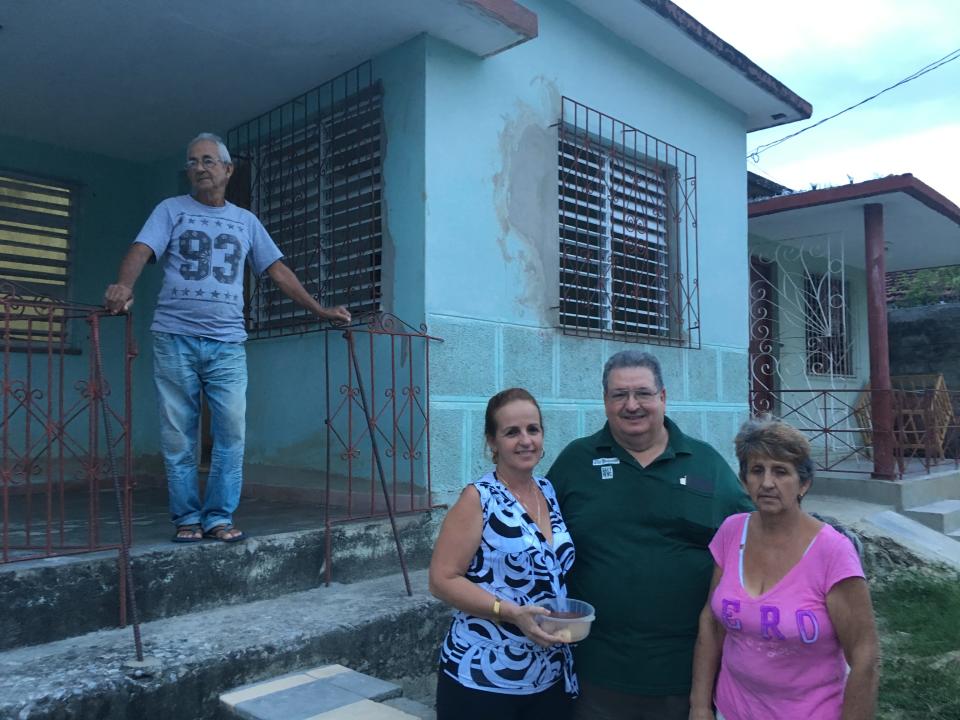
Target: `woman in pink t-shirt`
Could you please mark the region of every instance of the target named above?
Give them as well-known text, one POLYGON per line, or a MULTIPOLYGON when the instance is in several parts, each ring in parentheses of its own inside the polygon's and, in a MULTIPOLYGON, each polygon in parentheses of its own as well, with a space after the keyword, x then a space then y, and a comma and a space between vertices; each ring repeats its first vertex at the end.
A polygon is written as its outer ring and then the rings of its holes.
POLYGON ((730 516, 721 526, 710 545, 715 564, 711 590, 701 616, 694 658, 690 720, 711 720, 716 716, 728 720, 863 720, 874 717, 878 676, 878 644, 869 592, 856 551, 848 539, 801 509, 801 501, 814 479, 809 443, 799 431, 777 420, 751 420, 742 427, 735 441, 741 477, 758 511, 730 516))

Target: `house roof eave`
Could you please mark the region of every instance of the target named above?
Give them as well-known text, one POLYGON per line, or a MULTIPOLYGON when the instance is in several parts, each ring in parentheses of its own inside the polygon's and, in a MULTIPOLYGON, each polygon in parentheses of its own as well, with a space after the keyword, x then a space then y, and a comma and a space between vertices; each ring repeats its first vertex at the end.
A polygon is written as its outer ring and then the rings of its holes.
POLYGON ((854 200, 868 199, 899 192, 907 194, 936 212, 960 225, 960 207, 937 191, 916 178, 910 172, 863 182, 797 193, 748 202, 748 218, 755 218, 793 210, 833 204, 854 200))
POLYGON ((617 35, 671 67, 744 113, 747 133, 808 118, 812 115, 812 105, 791 90, 670 0, 568 0, 617 35))

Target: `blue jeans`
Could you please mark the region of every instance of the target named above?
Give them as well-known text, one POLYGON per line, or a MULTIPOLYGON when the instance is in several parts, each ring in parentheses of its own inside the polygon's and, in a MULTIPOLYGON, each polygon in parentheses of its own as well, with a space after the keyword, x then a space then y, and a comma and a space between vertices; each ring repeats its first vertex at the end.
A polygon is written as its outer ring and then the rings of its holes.
POLYGON ((245 350, 243 343, 229 343, 198 337, 154 332, 154 378, 157 391, 160 422, 160 440, 167 476, 171 519, 175 526, 200 524, 205 532, 216 526, 232 523, 232 515, 240 502, 244 448, 247 375, 245 350), (210 470, 202 506, 198 488, 198 448, 201 392, 205 396, 211 412, 211 428, 213 443, 210 470))

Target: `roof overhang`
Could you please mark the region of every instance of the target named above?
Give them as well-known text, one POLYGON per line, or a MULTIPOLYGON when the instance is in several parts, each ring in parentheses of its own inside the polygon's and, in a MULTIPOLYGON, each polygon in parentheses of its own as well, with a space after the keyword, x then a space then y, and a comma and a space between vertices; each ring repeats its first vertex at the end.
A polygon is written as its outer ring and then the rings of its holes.
POLYGON ((484 58, 538 36, 537 15, 513 0, 275 0, 269 4, 256 0, 100 0, 93 2, 46 0, 0 4, 0 65, 8 69, 0 75, 0 134, 140 161, 156 159, 179 147, 199 130, 226 130, 424 32, 484 58))
POLYGON ((698 21, 669 0, 569 0, 572 4, 601 23, 612 32, 671 67, 744 113, 748 132, 809 118, 812 112, 812 106, 698 21))
POLYGON ((960 207, 909 173, 859 183, 774 197, 747 203, 750 233, 778 242, 828 235, 840 236, 847 245, 849 258, 853 264, 863 266, 864 206, 873 203, 883 205, 884 236, 887 247, 886 266, 888 271, 895 271, 960 264, 960 207))

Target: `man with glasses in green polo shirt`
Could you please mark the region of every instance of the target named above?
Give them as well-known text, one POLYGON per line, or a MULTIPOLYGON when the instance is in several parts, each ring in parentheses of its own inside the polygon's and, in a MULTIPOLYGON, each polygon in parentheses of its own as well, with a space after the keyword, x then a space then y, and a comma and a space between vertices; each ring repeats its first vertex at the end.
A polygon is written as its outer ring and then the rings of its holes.
POLYGON ((753 509, 733 470, 711 445, 686 436, 665 414, 667 394, 658 360, 649 353, 630 350, 614 354, 604 366, 602 381, 607 423, 596 434, 570 442, 548 472, 577 548, 577 558, 568 580, 569 596, 593 603, 597 614, 590 636, 575 648, 575 665, 581 684, 581 696, 575 707, 576 720, 688 720, 692 660, 699 614, 705 602, 714 563, 707 545, 726 516, 753 509))

